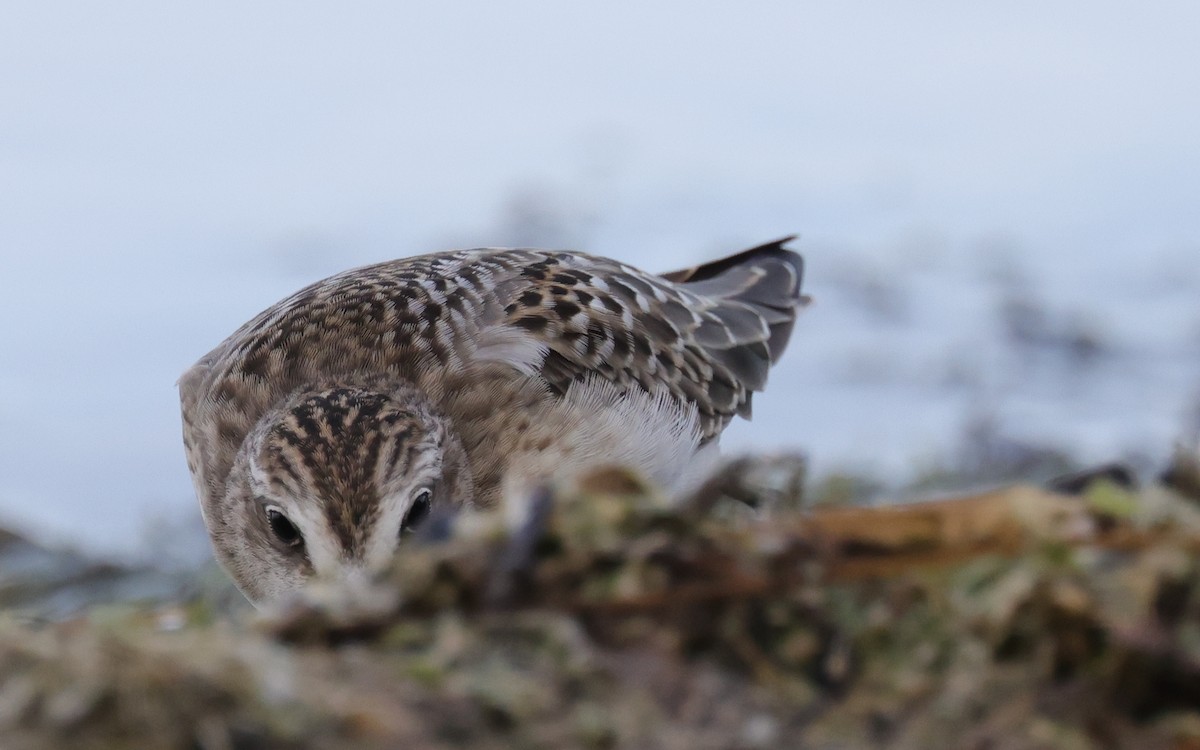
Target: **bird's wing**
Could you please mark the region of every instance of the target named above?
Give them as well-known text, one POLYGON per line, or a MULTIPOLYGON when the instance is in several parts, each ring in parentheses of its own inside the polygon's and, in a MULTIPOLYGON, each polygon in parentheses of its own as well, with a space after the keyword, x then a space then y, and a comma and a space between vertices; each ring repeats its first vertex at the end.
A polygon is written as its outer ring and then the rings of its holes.
POLYGON ((505 326, 521 329, 547 350, 538 371, 556 392, 564 393, 570 384, 596 374, 622 387, 639 387, 652 393, 665 390, 681 402, 695 405, 705 440, 720 432, 735 414, 750 416, 751 393, 765 387, 768 369, 782 354, 803 298, 800 294, 802 258, 783 247, 788 237, 700 267, 655 276, 615 261, 576 253, 541 253, 536 257, 520 258, 494 286, 494 295, 503 305, 505 326))

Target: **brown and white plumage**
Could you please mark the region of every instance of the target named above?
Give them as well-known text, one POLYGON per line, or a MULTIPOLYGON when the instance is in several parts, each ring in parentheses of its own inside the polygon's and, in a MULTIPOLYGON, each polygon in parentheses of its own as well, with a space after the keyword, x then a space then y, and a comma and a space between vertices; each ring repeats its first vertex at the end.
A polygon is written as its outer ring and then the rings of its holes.
POLYGON ((768 369, 782 354, 800 305, 801 257, 784 248, 785 238, 704 266, 657 276, 609 259, 573 252, 480 249, 426 255, 347 271, 307 287, 256 316, 185 373, 180 382, 188 463, 218 555, 250 599, 270 599, 316 573, 337 574, 378 565, 390 557, 407 518, 432 502, 484 506, 495 504, 502 492, 605 463, 628 463, 665 483, 677 480, 695 449, 712 442, 735 415, 750 416, 751 395, 765 386, 768 369), (284 522, 300 537, 293 544, 284 522))

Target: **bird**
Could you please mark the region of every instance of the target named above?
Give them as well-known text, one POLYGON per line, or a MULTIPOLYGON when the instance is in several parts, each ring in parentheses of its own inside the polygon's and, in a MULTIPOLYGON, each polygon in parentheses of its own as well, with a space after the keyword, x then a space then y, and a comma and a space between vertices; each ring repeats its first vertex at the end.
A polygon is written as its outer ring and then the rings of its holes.
POLYGON ((765 387, 769 369, 782 356, 806 297, 800 290, 804 263, 785 237, 693 268, 654 275, 614 259, 573 251, 491 248, 438 252, 351 269, 312 284, 259 313, 187 370, 178 381, 186 459, 216 557, 245 596, 258 607, 278 600, 316 580, 361 581, 390 564, 397 550, 437 508, 474 510, 495 507, 513 496, 602 467, 624 466, 665 487, 682 485, 734 417, 750 418, 752 395, 765 387))

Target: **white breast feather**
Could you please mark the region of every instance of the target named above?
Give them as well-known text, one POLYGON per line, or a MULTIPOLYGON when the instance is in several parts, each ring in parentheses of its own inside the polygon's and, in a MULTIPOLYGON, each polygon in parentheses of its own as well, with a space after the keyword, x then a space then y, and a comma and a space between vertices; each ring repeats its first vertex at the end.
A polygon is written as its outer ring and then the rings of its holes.
POLYGON ((588 471, 607 466, 624 466, 636 471, 673 494, 694 483, 698 457, 707 466, 716 450, 704 449, 697 454, 701 436, 698 412, 694 405, 681 405, 665 391, 649 394, 639 390, 627 391, 598 375, 572 384, 562 399, 544 413, 543 423, 555 431, 554 441, 548 449, 513 456, 504 490, 507 514, 512 522, 523 517, 525 500, 533 486, 548 480, 569 483, 588 471))
POLYGON ((700 432, 698 413, 694 406, 683 407, 664 389, 650 395, 639 390, 626 391, 602 377, 591 377, 571 385, 563 400, 561 408, 567 412, 565 422, 578 426, 569 437, 564 434, 563 441, 569 443, 581 468, 599 464, 625 466, 636 469, 663 487, 672 487, 686 470, 699 444, 700 432))

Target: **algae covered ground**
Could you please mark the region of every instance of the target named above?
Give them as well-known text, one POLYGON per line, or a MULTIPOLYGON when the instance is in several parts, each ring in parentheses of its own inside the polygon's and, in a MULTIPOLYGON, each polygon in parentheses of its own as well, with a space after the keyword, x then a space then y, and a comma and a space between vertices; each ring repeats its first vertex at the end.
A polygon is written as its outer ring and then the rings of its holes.
POLYGON ((1191 474, 1174 470, 1169 482, 1132 488, 1120 472, 1096 472, 1045 485, 1016 484, 977 494, 880 507, 806 505, 800 489, 801 466, 784 459, 735 462, 687 502, 670 504, 621 471, 601 472, 571 493, 545 492, 531 499, 525 521, 511 528, 495 517, 434 516, 388 575, 362 590, 321 589, 266 613, 228 612, 200 589, 175 601, 90 606, 67 618, 31 618, 14 609, 0 623, 0 747, 9 750, 52 748, 759 748, 1200 748, 1200 515, 1191 474))

